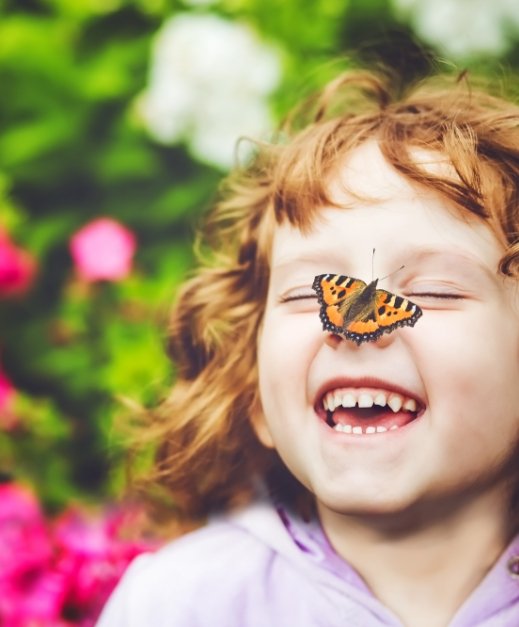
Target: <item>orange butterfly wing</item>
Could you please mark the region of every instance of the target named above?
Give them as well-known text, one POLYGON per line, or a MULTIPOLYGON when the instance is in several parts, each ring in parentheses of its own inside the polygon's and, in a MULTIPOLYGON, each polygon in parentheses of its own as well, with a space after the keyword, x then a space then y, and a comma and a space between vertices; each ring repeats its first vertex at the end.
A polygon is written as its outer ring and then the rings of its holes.
POLYGON ((402 326, 413 326, 422 314, 420 307, 405 298, 381 289, 375 289, 376 280, 368 286, 364 281, 343 275, 329 274, 315 276, 313 287, 317 294, 320 305, 320 317, 324 330, 341 335, 359 344, 365 341, 374 341, 384 333, 388 333, 402 326))
POLYGON ((344 313, 345 309, 359 298, 360 295, 366 287, 366 283, 361 280, 337 274, 323 274, 315 277, 312 287, 316 291, 320 305, 321 303, 320 316, 324 330, 339 334, 344 334, 345 330, 345 318, 344 313))

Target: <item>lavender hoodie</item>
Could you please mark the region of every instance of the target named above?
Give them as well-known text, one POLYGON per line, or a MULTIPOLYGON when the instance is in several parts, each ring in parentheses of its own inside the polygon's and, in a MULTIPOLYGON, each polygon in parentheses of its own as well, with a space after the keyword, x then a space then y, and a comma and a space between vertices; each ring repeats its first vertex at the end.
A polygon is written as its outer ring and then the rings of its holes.
MULTIPOLYGON (((258 503, 235 514, 215 519, 208 526, 171 543, 154 555, 143 555, 134 561, 105 608, 97 627, 355 627, 403 626, 398 618, 375 598, 358 574, 334 552, 317 522, 306 523, 267 503, 258 503)), ((447 627, 519 627, 519 535, 509 546, 490 572, 457 612, 447 627)))

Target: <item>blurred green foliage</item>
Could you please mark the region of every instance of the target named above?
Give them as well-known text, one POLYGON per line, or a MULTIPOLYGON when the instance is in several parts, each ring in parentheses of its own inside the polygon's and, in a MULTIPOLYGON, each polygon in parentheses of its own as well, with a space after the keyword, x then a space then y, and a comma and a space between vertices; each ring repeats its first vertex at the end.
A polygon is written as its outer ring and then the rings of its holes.
MULTIPOLYGON (((0 433, 0 471, 32 482, 49 508, 58 509, 72 499, 100 500, 115 497, 120 489, 125 451, 113 429, 113 417, 123 410, 120 399, 126 397, 145 404, 154 404, 170 383, 172 372, 163 350, 167 311, 176 289, 193 263, 191 245, 195 221, 212 201, 223 171, 194 160, 182 144, 165 146, 150 138, 136 112, 136 102, 148 82, 151 42, 165 20, 181 12, 200 14, 210 12, 232 21, 249 23, 279 54, 284 81, 269 103, 278 119, 302 94, 336 74, 340 56, 354 48, 366 59, 380 58, 387 63, 404 67, 409 77, 427 72, 429 60, 408 24, 398 20, 389 0, 323 0, 314 4, 296 0, 226 0, 210 3, 184 3, 173 0, 0 0, 0 223, 17 243, 37 257, 38 271, 32 290, 22 298, 0 301, 0 363, 18 391, 18 426, 0 433), (123 282, 86 284, 77 280, 68 247, 71 235, 91 219, 107 214, 137 233, 138 247, 133 274, 123 282)), ((511 47, 508 58, 494 61, 515 66, 518 46, 511 47)))

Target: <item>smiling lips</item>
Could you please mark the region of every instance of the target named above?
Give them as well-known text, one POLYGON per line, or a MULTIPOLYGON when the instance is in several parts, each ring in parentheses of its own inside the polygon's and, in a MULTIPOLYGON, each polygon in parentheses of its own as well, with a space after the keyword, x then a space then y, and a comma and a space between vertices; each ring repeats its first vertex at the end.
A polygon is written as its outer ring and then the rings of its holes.
POLYGON ((398 393, 380 389, 368 388, 348 388, 335 389, 326 393, 321 400, 322 411, 320 412, 328 426, 339 432, 357 435, 369 435, 396 430, 415 420, 420 412, 416 400, 398 393))

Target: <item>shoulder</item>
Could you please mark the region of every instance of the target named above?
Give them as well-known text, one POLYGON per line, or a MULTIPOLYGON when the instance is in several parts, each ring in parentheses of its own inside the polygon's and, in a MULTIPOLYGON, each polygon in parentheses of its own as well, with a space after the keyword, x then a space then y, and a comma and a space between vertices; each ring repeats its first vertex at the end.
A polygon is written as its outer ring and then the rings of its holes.
POLYGON ((228 566, 232 565, 234 570, 239 568, 241 575, 252 568, 263 555, 270 552, 268 548, 255 537, 240 527, 233 525, 230 520, 214 520, 206 526, 198 530, 187 534, 171 542, 154 554, 147 555, 139 566, 139 571, 142 577, 157 579, 174 575, 181 571, 183 582, 210 580, 228 566), (256 559, 242 560, 245 554, 256 559))
POLYGON ((262 577, 261 573, 267 570, 273 551, 256 537, 229 519, 214 520, 206 527, 190 533, 170 543, 155 553, 140 556, 131 564, 104 611, 98 627, 136 627, 146 624, 161 625, 192 625, 199 623, 201 614, 209 616, 213 613, 222 614, 222 605, 230 602, 262 577))

